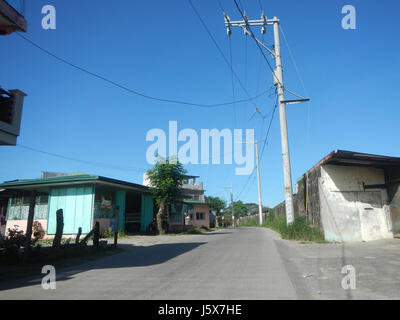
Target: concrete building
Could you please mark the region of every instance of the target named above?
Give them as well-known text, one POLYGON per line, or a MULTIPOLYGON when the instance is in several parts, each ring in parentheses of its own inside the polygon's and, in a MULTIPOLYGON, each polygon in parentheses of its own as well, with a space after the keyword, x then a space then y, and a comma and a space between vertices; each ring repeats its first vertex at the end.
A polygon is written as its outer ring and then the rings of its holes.
MULTIPOLYGON (((26 94, 17 89, 11 90, 8 91, 0 88, 0 145, 16 145, 16 140, 20 133, 20 127, 22 112, 23 101, 26 94)), ((27 23, 23 15, 4 0, 0 0, 0 36, 8 35, 14 32, 26 32, 27 28, 27 23)))
POLYGON ((64 218, 64 236, 78 234, 78 229, 82 227, 82 234, 88 233, 93 227, 97 220, 100 224, 100 229, 115 228, 115 220, 118 206, 118 229, 130 233, 146 232, 147 228, 154 218, 153 198, 148 187, 141 185, 124 181, 83 173, 64 174, 44 173, 40 179, 16 180, 0 184, 0 189, 4 189, 8 196, 6 220, 6 228, 12 228, 16 225, 26 232, 28 214, 32 191, 36 191, 34 213, 34 220, 39 221, 46 231, 46 237, 54 236, 56 229, 56 211, 63 208, 64 218))
MULTIPOLYGON (((349 242, 354 241, 368 241, 393 237, 400 235, 400 158, 336 150, 324 158, 308 171, 297 181, 294 202, 295 211, 298 215, 306 217, 309 223, 320 228, 323 232, 327 241, 349 242)), ((273 209, 276 216, 285 213, 284 202, 273 209)))
POLYGON ((16 145, 18 137, 20 133, 20 128, 22 113, 23 103, 24 97, 27 95, 18 89, 7 91, 0 88, 0 145, 16 145))

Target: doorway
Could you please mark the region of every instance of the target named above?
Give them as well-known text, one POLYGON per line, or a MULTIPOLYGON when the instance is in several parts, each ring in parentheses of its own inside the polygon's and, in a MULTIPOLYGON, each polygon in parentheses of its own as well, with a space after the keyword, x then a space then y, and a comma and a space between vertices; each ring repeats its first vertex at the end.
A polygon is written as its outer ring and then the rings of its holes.
POLYGON ((135 234, 140 233, 141 221, 141 194, 132 192, 126 192, 125 213, 125 229, 127 234, 135 234))

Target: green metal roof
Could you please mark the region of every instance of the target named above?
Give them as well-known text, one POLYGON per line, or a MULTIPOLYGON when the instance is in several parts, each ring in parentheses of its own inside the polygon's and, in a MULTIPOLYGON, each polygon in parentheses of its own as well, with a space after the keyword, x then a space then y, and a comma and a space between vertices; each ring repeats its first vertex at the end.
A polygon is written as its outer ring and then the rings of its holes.
POLYGON ((24 188, 25 187, 42 186, 62 184, 74 183, 74 184, 82 182, 95 183, 100 182, 118 185, 121 187, 125 187, 138 189, 149 192, 151 190, 147 187, 142 185, 124 181, 105 177, 95 175, 87 174, 69 174, 71 175, 66 175, 47 178, 42 178, 22 180, 10 181, 0 184, 0 188, 8 189, 6 188, 18 189, 18 187, 24 188))
POLYGON ((20 180, 5 182, 2 184, 0 184, 0 187, 4 188, 8 187, 17 186, 21 186, 41 184, 58 183, 70 182, 81 181, 87 181, 98 180, 99 177, 94 175, 86 174, 81 174, 77 175, 67 175, 48 178, 43 179, 41 178, 34 179, 20 180))

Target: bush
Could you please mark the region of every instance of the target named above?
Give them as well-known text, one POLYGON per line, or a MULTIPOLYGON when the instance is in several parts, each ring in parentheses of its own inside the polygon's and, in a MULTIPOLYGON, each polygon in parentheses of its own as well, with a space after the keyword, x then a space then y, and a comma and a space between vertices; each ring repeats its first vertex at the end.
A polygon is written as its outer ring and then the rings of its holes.
POLYGON ((248 227, 256 227, 260 225, 256 222, 255 218, 250 218, 248 219, 247 219, 245 223, 239 226, 248 227))
MULTIPOLYGON (((110 226, 108 228, 100 232, 100 237, 101 239, 114 238, 115 234, 115 233, 110 226)), ((124 231, 119 231, 118 234, 118 238, 120 238, 127 237, 127 236, 124 231)))
POLYGON ((264 226, 272 229, 280 233, 280 234, 283 239, 294 240, 298 240, 320 242, 324 242, 324 236, 323 232, 319 229, 315 227, 310 226, 307 222, 305 217, 296 216, 294 221, 291 225, 287 226, 285 216, 281 216, 275 219, 269 215, 268 216, 264 224, 264 226))
POLYGON ((15 224, 13 229, 9 228, 8 231, 8 235, 5 237, 1 237, 0 247, 4 249, 5 251, 6 257, 9 261, 14 262, 18 261, 19 259, 19 249, 24 245, 26 237, 24 234, 23 230, 19 230, 19 226, 15 224))

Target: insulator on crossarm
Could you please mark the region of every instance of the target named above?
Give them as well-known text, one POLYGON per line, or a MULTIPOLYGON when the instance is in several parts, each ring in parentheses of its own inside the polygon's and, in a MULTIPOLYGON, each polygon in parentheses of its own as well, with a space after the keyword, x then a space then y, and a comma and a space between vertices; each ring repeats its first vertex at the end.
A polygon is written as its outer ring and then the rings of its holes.
POLYGON ((266 32, 266 30, 264 26, 261 28, 261 34, 265 34, 266 32))

